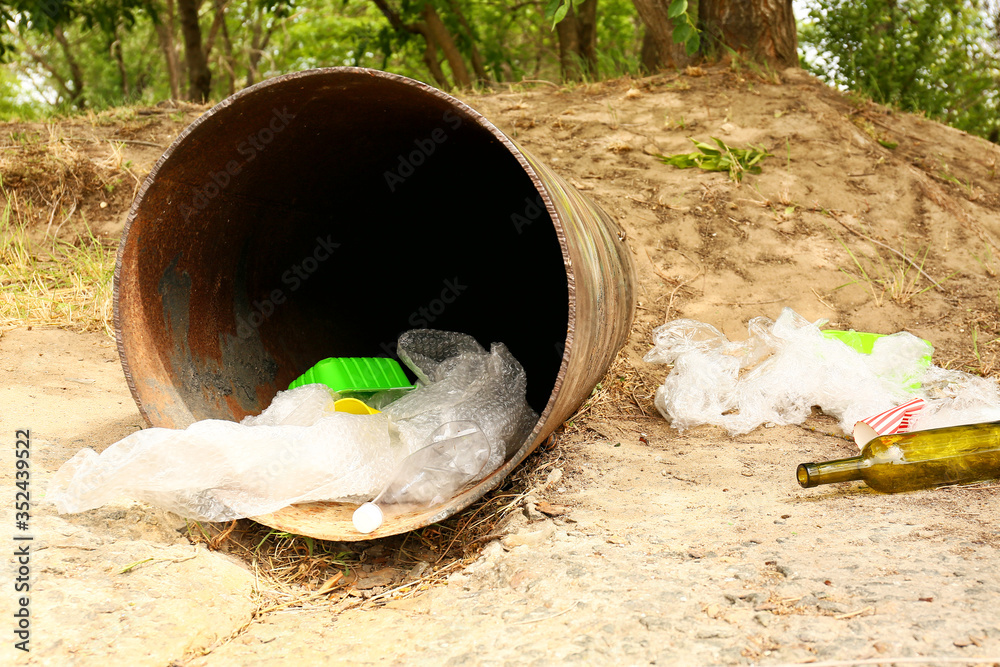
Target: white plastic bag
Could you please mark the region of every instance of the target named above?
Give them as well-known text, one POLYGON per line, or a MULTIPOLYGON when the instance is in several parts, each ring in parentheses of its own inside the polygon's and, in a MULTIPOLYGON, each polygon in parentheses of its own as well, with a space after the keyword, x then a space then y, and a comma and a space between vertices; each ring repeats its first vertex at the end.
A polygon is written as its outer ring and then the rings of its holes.
POLYGON ((50 484, 47 499, 56 504, 60 513, 74 513, 98 507, 122 496, 140 500, 195 520, 221 521, 270 513, 293 503, 335 498, 361 500, 385 483, 401 454, 390 445, 388 418, 383 415, 356 415, 332 412, 333 395, 323 385, 309 385, 279 393, 266 412, 238 423, 220 420, 201 420, 182 430, 153 428, 135 432, 99 454, 84 448, 59 469, 50 484))
POLYGON ((964 373, 926 366, 927 344, 906 331, 878 339, 871 354, 862 354, 839 340, 826 339, 819 328, 825 321, 811 323, 786 307, 776 322, 759 316, 749 322, 747 341, 733 343, 712 326, 690 320, 674 320, 654 330, 654 346, 644 360, 675 365, 655 394, 655 406, 679 430, 703 424, 720 425, 732 435, 746 433, 763 424, 802 424, 814 405, 838 419, 845 433, 851 433, 855 423, 920 395, 929 405, 917 416, 914 429, 1000 419, 1000 395, 994 382, 964 373))

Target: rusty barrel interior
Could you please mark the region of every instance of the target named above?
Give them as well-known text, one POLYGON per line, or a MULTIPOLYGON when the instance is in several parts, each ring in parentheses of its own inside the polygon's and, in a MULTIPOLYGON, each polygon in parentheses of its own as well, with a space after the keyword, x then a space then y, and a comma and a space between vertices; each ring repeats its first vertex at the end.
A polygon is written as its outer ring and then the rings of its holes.
MULTIPOLYGON (((208 111, 168 148, 143 185, 126 222, 115 274, 115 319, 124 371, 140 410, 151 425, 180 428, 203 418, 237 419, 260 412, 280 390, 320 359, 332 356, 385 356, 393 353, 398 334, 410 328, 432 328, 473 334, 487 349, 493 341, 504 342, 526 370, 529 402, 537 412, 560 422, 587 396, 623 341, 631 314, 631 284, 619 256, 618 239, 574 191, 554 175, 546 176, 498 130, 471 108, 429 86, 395 75, 350 67, 286 74, 240 92, 208 111), (613 267, 587 269, 601 280, 574 281, 572 242, 552 217, 571 208, 600 233, 573 228, 587 265, 613 267), (590 321, 580 334, 597 350, 578 350, 574 369, 567 366, 581 297, 590 321), (605 317, 612 325, 591 314, 615 290, 627 290, 628 302, 605 317), (564 380, 574 394, 552 406, 564 380)), ((353 539, 348 508, 318 504, 288 509, 299 518, 263 517, 263 523, 316 537, 353 539)), ((536 429, 521 451, 490 479, 443 509, 389 523, 372 536, 401 532, 447 516, 491 488, 559 423, 536 429)))
POLYGON ((318 360, 332 356, 386 356, 403 330, 424 327, 470 333, 488 348, 492 341, 503 341, 527 371, 529 404, 541 413, 555 384, 567 331, 567 283, 562 251, 534 184, 510 152, 490 131, 443 99, 419 87, 368 74, 347 72, 328 77, 314 76, 263 87, 216 110, 192 127, 161 162, 130 223, 120 277, 128 276, 129 297, 119 317, 122 338, 151 337, 138 353, 160 358, 127 359, 133 376, 146 365, 160 371, 141 375, 159 386, 143 394, 142 407, 153 424, 179 427, 204 418, 238 419, 261 411, 275 394, 318 360))

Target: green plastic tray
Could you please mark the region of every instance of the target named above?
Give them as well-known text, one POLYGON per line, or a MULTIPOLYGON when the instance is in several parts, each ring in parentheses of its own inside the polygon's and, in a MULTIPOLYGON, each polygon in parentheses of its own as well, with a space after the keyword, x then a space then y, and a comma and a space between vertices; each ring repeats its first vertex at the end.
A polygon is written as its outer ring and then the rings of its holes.
MULTIPOLYGON (((823 330, 822 334, 828 339, 839 340, 855 350, 865 354, 872 354, 875 342, 884 335, 864 332, 835 330, 823 330)), ((927 353, 921 358, 920 365, 924 368, 930 367, 932 359, 933 345, 928 341, 921 339, 927 346, 927 353)), ((922 387, 919 381, 906 386, 906 389, 916 392, 922 387)))
POLYGON ((290 390, 306 384, 324 384, 334 391, 341 392, 376 392, 392 389, 412 389, 411 384, 397 361, 391 358, 371 357, 332 357, 320 361, 289 385, 290 390))
MULTIPOLYGON (((835 330, 830 330, 823 330, 822 333, 826 338, 840 340, 857 351, 866 354, 871 354, 876 341, 884 335, 864 332, 835 330)), ((924 340, 929 350, 923 360, 929 367, 931 360, 931 356, 933 348, 929 341, 924 340)))

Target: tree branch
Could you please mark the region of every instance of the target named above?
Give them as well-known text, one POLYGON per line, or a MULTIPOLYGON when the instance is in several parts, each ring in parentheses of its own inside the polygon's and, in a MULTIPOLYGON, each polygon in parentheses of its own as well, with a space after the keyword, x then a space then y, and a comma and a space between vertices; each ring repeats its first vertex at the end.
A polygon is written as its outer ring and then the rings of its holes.
POLYGON ((69 88, 67 80, 56 70, 54 66, 32 48, 28 42, 15 30, 11 30, 20 43, 24 51, 41 67, 48 73, 61 92, 65 99, 70 100, 74 97, 73 91, 69 88))
POLYGON ((214 45, 215 40, 220 29, 224 24, 224 12, 230 0, 222 0, 221 2, 217 2, 215 6, 215 14, 207 36, 204 48, 206 61, 208 60, 214 45))
POLYGON ((392 27, 398 32, 405 32, 421 35, 425 41, 424 61, 437 84, 445 90, 449 90, 451 86, 440 65, 437 58, 437 46, 429 26, 423 22, 409 24, 405 23, 397 12, 384 0, 371 0, 387 19, 392 27))

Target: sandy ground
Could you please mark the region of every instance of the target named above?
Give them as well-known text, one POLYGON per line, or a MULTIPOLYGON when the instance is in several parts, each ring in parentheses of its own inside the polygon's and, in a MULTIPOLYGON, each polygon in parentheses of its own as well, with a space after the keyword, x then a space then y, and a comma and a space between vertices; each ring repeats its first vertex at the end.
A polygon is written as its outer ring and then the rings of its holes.
MULTIPOLYGON (((31 654, 18 652, 8 632, 1 659, 18 664, 91 665, 113 658, 134 665, 395 664, 444 665, 599 664, 778 664, 872 659, 883 664, 939 664, 944 659, 1000 665, 999 486, 951 488, 887 496, 853 484, 802 490, 793 482, 796 463, 853 454, 827 417, 814 417, 807 426, 763 428, 735 439, 709 426, 679 433, 655 413, 650 398, 667 369, 642 363, 653 327, 677 316, 703 320, 740 339, 749 318, 791 307, 810 319, 827 318, 838 327, 885 333, 908 330, 935 343, 935 363, 992 373, 998 336, 998 147, 925 120, 850 101, 797 71, 770 80, 726 67, 695 76, 673 75, 560 90, 499 93, 467 100, 605 208, 625 228, 638 268, 640 311, 618 368, 632 385, 626 394, 609 377, 589 414, 558 434, 554 449, 525 463, 545 467, 531 499, 568 508, 552 518, 538 513, 528 501, 470 565, 454 560, 446 583, 407 599, 350 608, 318 600, 253 616, 267 587, 244 560, 189 544, 182 520, 142 505, 124 502, 75 516, 58 516, 41 498, 50 475, 83 445, 102 449, 141 425, 110 339, 38 327, 9 330, 0 339, 1 430, 9 444, 0 476, 13 499, 15 429, 30 429, 32 451, 31 654), (686 136, 765 145, 775 155, 739 188, 722 174, 681 171, 659 165, 651 154, 690 151, 686 136), (913 257, 929 249, 923 268, 942 287, 892 296, 894 256, 884 245, 913 257), (848 247, 877 280, 837 289, 855 269, 848 247)), ((18 602, 9 583, 0 610, 10 620, 18 602)), ((4 505, 3 525, 14 526, 13 502, 4 505)), ((17 566, 9 560, 5 571, 13 583, 17 566)), ((112 235, 119 217, 103 222, 112 235)))

